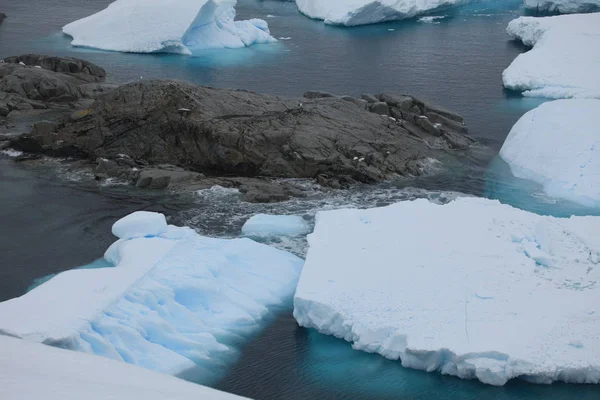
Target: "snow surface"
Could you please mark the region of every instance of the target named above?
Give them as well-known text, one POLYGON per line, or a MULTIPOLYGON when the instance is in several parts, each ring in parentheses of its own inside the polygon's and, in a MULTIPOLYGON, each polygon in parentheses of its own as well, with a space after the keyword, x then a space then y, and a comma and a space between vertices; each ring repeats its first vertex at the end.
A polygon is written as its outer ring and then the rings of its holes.
POLYGON ((597 120, 600 113, 600 99, 567 99, 545 103, 525 114, 513 127, 500 152, 500 157, 509 164, 513 175, 540 183, 549 196, 563 198, 590 207, 600 208, 600 125, 597 120))
POLYGON ((507 31, 510 36, 534 48, 529 51, 519 55, 503 73, 504 86, 510 89, 523 92, 523 96, 555 98, 600 98, 600 50, 600 13, 594 14, 580 14, 538 18, 534 17, 520 17, 510 22, 507 31))
POLYGON ((368 24, 412 18, 416 16, 451 7, 471 2, 473 0, 296 0, 297 6, 302 13, 311 18, 323 20, 326 24, 351 26, 368 24))
POLYGON ((165 0, 157 1, 135 0, 117 0, 101 11, 85 18, 73 22, 63 27, 63 32, 73 38, 72 45, 112 51, 143 53, 160 52, 168 52, 184 54, 191 54, 193 50, 199 50, 213 48, 239 48, 258 43, 267 43, 277 41, 270 36, 267 23, 259 19, 240 21, 234 21, 236 0, 165 0))
POLYGON ((262 320, 293 295, 303 261, 294 255, 245 239, 216 239, 199 236, 192 229, 169 226, 157 236, 147 237, 157 232, 155 222, 164 219, 160 214, 135 213, 117 222, 114 227, 136 227, 135 234, 144 235, 138 228, 144 226, 148 228, 145 237, 118 240, 105 252, 105 259, 116 267, 109 268, 66 271, 22 296, 0 303, 0 330, 17 337, 124 361, 157 371, 172 374, 180 374, 190 369, 207 374, 230 359, 238 351, 230 345, 258 329, 262 320), (143 215, 148 219, 147 225, 140 223, 143 215))
POLYGON ((478 198, 460 198, 445 205, 437 205, 424 199, 398 203, 386 207, 363 210, 351 209, 322 212, 317 215, 315 232, 308 237, 310 246, 294 299, 294 316, 300 325, 350 341, 355 349, 378 353, 389 359, 401 359, 402 366, 478 380, 491 385, 504 385, 510 378, 520 377, 536 383, 559 381, 582 383, 600 383, 600 264, 600 217, 573 217, 567 220, 540 216, 490 200, 478 198))
POLYGON ((600 0, 524 0, 525 6, 528 9, 544 12, 572 13, 593 12, 600 11, 600 0))
POLYGON ((160 374, 131 365, 103 358, 56 348, 11 337, 0 335, 0 398, 4 400, 121 400, 143 399, 148 400, 179 400, 200 399, 211 400, 242 399, 242 397, 222 392, 166 375, 160 374))
POLYGON ((248 219, 242 228, 242 233, 247 236, 301 236, 310 232, 310 224, 300 216, 290 215, 280 215, 258 214, 248 219))
POLYGON ((129 239, 146 236, 157 236, 167 231, 168 227, 165 216, 163 214, 144 211, 137 211, 119 220, 113 225, 112 230, 113 235, 121 239, 129 239))

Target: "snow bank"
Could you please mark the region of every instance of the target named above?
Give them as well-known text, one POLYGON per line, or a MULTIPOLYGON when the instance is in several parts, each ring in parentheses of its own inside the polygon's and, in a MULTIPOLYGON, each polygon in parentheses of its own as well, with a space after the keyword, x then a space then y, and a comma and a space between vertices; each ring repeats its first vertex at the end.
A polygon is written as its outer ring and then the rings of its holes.
POLYGON ((81 399, 92 400, 129 400, 133 399, 156 400, 186 400, 190 399, 223 400, 241 400, 242 397, 222 392, 175 378, 139 368, 135 366, 85 354, 65 350, 0 335, 0 398, 4 400, 77 400, 81 399))
POLYGON ((560 381, 582 383, 600 383, 600 337, 597 332, 600 321, 600 266, 600 217, 576 217, 561 219, 540 216, 489 200, 476 198, 460 198, 445 205, 436 205, 424 199, 398 203, 387 207, 364 210, 348 209, 318 213, 315 232, 309 236, 309 250, 294 299, 294 315, 299 324, 350 341, 355 349, 378 353, 390 359, 400 359, 403 366, 501 385, 517 376, 539 384, 560 381))
POLYGON ((303 261, 288 253, 245 239, 226 240, 201 237, 191 229, 170 226, 156 237, 155 222, 164 219, 160 214, 136 213, 117 222, 113 230, 119 233, 124 226, 134 227, 137 238, 117 240, 106 252, 105 259, 116 266, 112 268, 67 271, 60 274, 21 297, 0 303, 0 331, 26 339, 121 360, 160 372, 178 374, 191 369, 209 374, 228 361, 237 351, 232 345, 258 329, 262 319, 292 296, 303 261), (146 232, 138 230, 142 226, 149 228, 146 232), (143 216, 148 223, 142 224, 143 216))
POLYGON ((504 86, 510 89, 524 92, 523 96, 555 98, 600 98, 600 50, 600 13, 595 14, 581 14, 539 18, 531 17, 520 17, 510 22, 507 29, 509 35, 534 48, 529 51, 519 55, 503 73, 504 86))
POLYGON ((310 227, 307 221, 300 216, 290 215, 279 215, 257 214, 248 219, 242 228, 242 233, 247 236, 301 236, 310 232, 310 227))
POLYGON ((63 32, 73 38, 72 45, 112 51, 143 53, 160 52, 191 54, 194 49, 225 48, 240 48, 256 43, 267 43, 276 41, 269 33, 268 25, 265 21, 257 19, 242 21, 234 21, 236 0, 164 0, 158 1, 132 0, 117 0, 100 12, 73 22, 63 27, 63 32))
POLYGON ((579 13, 600 11, 600 0, 524 0, 525 6, 528 9, 541 12, 558 13, 579 13))
POLYGON ((326 24, 352 26, 377 23, 387 21, 406 19, 438 10, 467 3, 472 0, 296 0, 297 6, 302 13, 311 18, 323 20, 326 24))
POLYGON ((544 186, 544 190, 551 196, 566 199, 590 207, 600 208, 600 125, 597 119, 600 114, 600 100, 592 99, 569 99, 545 103, 525 114, 513 127, 500 152, 500 157, 507 162, 515 176, 537 182, 544 186))

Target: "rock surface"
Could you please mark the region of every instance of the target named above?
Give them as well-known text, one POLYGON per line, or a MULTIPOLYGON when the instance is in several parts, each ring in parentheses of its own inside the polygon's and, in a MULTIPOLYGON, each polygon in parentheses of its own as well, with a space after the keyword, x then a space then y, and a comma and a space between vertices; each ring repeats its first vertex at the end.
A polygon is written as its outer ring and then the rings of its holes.
POLYGON ((156 80, 127 84, 100 96, 89 110, 62 123, 51 133, 35 128, 30 136, 14 141, 13 146, 23 150, 22 143, 37 143, 40 152, 51 155, 114 159, 118 154, 125 154, 136 162, 153 165, 168 164, 214 176, 309 178, 321 177, 335 186, 353 182, 375 182, 400 176, 416 176, 423 172, 422 164, 432 157, 441 161, 458 158, 453 148, 466 148, 474 142, 468 137, 461 117, 408 96, 379 95, 377 104, 388 109, 393 118, 370 112, 352 102, 333 96, 323 97, 321 92, 311 92, 310 98, 287 99, 245 91, 202 87, 183 82, 156 80))
POLYGON ((1 12, 0 13, 0 23, 2 23, 2 22, 7 16, 7 15, 1 12))

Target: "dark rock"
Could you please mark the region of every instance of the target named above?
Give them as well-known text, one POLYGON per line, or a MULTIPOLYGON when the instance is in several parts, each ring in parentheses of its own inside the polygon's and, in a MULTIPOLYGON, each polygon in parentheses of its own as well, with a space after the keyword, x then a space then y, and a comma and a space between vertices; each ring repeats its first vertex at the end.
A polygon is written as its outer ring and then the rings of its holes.
POLYGON ((340 96, 340 99, 351 102, 355 102, 357 100, 351 96, 345 95, 342 96, 340 96))
POLYGON ((440 136, 441 134, 441 126, 439 126, 433 123, 425 116, 418 116, 415 121, 415 124, 421 128, 428 133, 433 135, 436 136, 440 136))
POLYGON ((47 121, 41 121, 34 124, 32 129, 35 134, 43 135, 47 135, 51 133, 56 132, 59 126, 60 125, 55 122, 47 121))
POLYGON ((368 106, 369 104, 366 100, 362 99, 356 99, 355 102, 355 104, 359 106, 361 108, 365 110, 368 110, 368 106))
POLYGON ((372 94, 363 94, 362 93, 361 98, 369 103, 374 103, 379 102, 379 99, 372 94))
POLYGON ((409 110, 413 105, 413 97, 406 95, 398 95, 386 93, 383 93, 378 95, 379 100, 386 103, 391 107, 396 107, 401 110, 409 110))
POLYGON ((74 58, 50 56, 35 54, 27 54, 23 55, 4 58, 4 63, 9 63, 18 64, 22 62, 28 66, 38 66, 42 69, 70 75, 82 81, 91 82, 101 81, 105 78, 106 74, 104 69, 94 64, 84 60, 74 58))
POLYGON ((0 13, 0 23, 4 22, 3 21, 7 16, 7 15, 1 12, 0 13))
POLYGON ((307 99, 311 99, 328 98, 335 97, 334 95, 328 92, 320 91, 309 91, 304 93, 303 97, 307 99))
POLYGON ((180 184, 193 181, 199 179, 202 175, 189 171, 183 170, 183 169, 171 166, 162 166, 162 168, 151 168, 143 169, 140 173, 135 186, 142 188, 155 189, 164 189, 174 184, 180 184))
POLYGON ((10 110, 7 104, 3 102, 0 102, 0 116, 2 116, 4 117, 8 115, 10 111, 10 110))
POLYGON ((380 115, 384 115, 389 116, 389 109, 388 105, 384 102, 378 102, 371 104, 369 108, 371 112, 380 115))
MULTIPOLYGON (((287 100, 245 91, 201 87, 179 81, 141 81, 121 86, 100 96, 89 111, 84 111, 76 117, 66 121, 54 135, 33 134, 46 154, 55 154, 62 146, 71 146, 90 159, 102 158, 115 159, 120 154, 127 154, 135 163, 152 165, 169 164, 212 175, 316 178, 320 175, 328 176, 334 182, 374 182, 408 174, 407 160, 431 158, 454 159, 454 155, 428 145, 428 138, 439 140, 449 149, 459 142, 453 137, 448 141, 429 125, 418 127, 414 115, 403 125, 362 109, 351 102, 335 97, 304 99, 302 108, 297 107, 298 99, 287 100), (191 110, 184 115, 178 111, 183 108, 191 110), (356 162, 355 157, 365 161, 356 162)), ((160 187, 173 184, 174 174, 161 171, 152 187, 160 187)), ((388 104, 381 102, 373 106, 376 113, 388 115, 388 104)), ((258 190, 251 196, 257 201, 266 201, 258 190)), ((141 186, 150 186, 146 179, 140 174, 141 186)), ((269 198, 281 198, 290 194, 275 194, 269 198)), ((338 187, 336 183, 327 186, 338 187)))

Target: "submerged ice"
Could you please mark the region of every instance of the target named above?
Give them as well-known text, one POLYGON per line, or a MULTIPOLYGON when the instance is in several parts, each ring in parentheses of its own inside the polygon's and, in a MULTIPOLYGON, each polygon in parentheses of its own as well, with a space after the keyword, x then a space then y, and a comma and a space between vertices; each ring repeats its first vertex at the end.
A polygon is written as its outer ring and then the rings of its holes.
POLYGON ((272 236, 299 236, 306 235, 310 230, 310 225, 305 219, 300 216, 292 215, 280 215, 256 214, 247 220, 242 229, 242 233, 247 236, 255 236, 259 237, 272 236))
POLYGON ((270 35, 267 23, 259 19, 240 21, 234 21, 236 0, 165 0, 156 2, 140 0, 116 0, 105 9, 85 18, 73 22, 63 27, 63 32, 73 38, 72 45, 89 47, 103 50, 140 53, 165 52, 191 54, 193 50, 216 48, 239 48, 258 43, 268 43, 277 41, 270 35))
POLYGON ((567 99, 545 103, 525 114, 513 127, 500 152, 500 157, 508 163, 512 172, 516 177, 531 180, 541 184, 548 195, 568 200, 589 207, 600 208, 600 126, 596 118, 600 113, 600 99, 567 99))
POLYGON ((302 266, 302 260, 288 253, 245 239, 216 239, 199 236, 193 230, 168 225, 161 214, 138 212, 118 221, 112 231, 121 238, 106 251, 105 258, 116 267, 99 269, 73 270, 62 273, 19 298, 0 303, 0 331, 26 339, 116 359, 164 373, 181 374, 192 369, 196 377, 208 382, 237 354, 236 346, 260 327, 261 321, 290 301, 302 266))
POLYGON ((299 324, 350 341, 355 349, 380 354, 389 359, 401 360, 402 366, 478 380, 491 385, 503 385, 510 379, 519 377, 538 384, 559 381, 578 383, 600 383, 600 339, 597 333, 600 315, 599 291, 600 217, 574 217, 563 219, 540 216, 485 199, 460 198, 446 205, 437 205, 424 200, 402 202, 387 207, 364 210, 349 209, 318 213, 314 233, 309 236, 309 250, 294 299, 294 315, 299 324))

